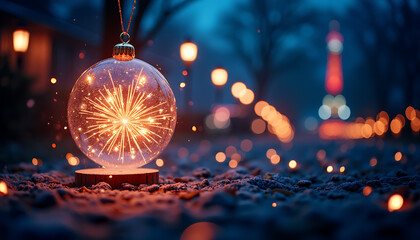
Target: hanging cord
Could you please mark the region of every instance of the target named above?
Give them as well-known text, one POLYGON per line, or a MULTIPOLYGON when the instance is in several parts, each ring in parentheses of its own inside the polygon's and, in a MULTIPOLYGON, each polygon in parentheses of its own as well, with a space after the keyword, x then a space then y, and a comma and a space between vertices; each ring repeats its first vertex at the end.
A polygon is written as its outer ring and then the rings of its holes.
POLYGON ((134 0, 131 14, 129 21, 128 26, 126 31, 124 31, 123 21, 121 7, 120 0, 118 0, 119 11, 121 22, 122 32, 121 36, 124 35, 128 35, 128 37, 129 37, 128 33, 132 19, 134 10, 135 8, 136 0, 134 0))

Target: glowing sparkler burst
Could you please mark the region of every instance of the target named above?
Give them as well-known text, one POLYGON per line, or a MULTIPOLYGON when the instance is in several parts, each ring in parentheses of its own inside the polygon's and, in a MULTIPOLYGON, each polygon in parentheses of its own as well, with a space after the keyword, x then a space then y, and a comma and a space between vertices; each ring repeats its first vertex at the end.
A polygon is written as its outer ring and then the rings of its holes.
POLYGON ((91 159, 102 166, 112 168, 130 168, 143 166, 158 156, 168 144, 174 131, 176 120, 176 105, 173 93, 166 79, 154 68, 145 62, 135 59, 128 61, 120 61, 113 59, 107 59, 94 65, 83 73, 77 81, 70 96, 68 111, 69 128, 78 147, 91 159))

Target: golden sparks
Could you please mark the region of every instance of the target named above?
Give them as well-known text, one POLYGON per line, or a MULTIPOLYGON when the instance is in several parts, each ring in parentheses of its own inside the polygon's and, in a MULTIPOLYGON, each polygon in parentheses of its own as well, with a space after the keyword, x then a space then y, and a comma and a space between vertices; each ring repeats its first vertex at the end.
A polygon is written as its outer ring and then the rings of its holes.
POLYGON ((154 143, 159 143, 159 139, 164 138, 156 132, 160 129, 172 131, 170 128, 164 126, 161 121, 171 117, 171 115, 163 112, 162 105, 167 104, 163 102, 150 106, 146 105, 145 102, 151 95, 151 93, 137 92, 136 90, 145 83, 145 79, 142 75, 143 68, 139 74, 137 80, 133 81, 128 88, 127 95, 124 96, 123 89, 121 85, 116 86, 110 72, 108 71, 109 77, 112 84, 112 89, 105 86, 99 92, 100 96, 96 97, 87 96, 86 99, 91 105, 92 109, 82 108, 79 113, 85 115, 87 120, 92 121, 83 133, 87 135, 86 139, 104 136, 108 139, 100 149, 94 150, 91 145, 88 150, 93 153, 97 153, 99 157, 103 152, 110 154, 113 151, 118 152, 118 159, 124 163, 124 157, 136 158, 137 151, 146 163, 144 152, 146 149, 151 152, 149 144, 154 143))

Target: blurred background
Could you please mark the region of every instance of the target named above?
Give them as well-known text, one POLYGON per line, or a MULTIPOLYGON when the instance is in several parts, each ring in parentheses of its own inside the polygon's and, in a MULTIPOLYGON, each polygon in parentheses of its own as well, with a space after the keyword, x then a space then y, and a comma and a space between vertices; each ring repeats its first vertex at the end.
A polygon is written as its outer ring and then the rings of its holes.
MULTIPOLYGON (((136 47, 136 57, 149 63, 162 72, 171 86, 177 101, 179 119, 172 144, 183 147, 196 139, 209 139, 235 135, 251 138, 262 136, 286 149, 301 141, 319 141, 349 139, 390 139, 403 142, 417 142, 420 128, 420 33, 420 3, 416 0, 268 0, 264 1, 248 0, 214 1, 210 0, 137 0, 130 32, 131 42, 136 47)), ((0 137, 0 165, 13 162, 28 162, 38 166, 42 160, 62 158, 70 151, 82 158, 67 129, 67 101, 73 85, 82 72, 98 61, 112 56, 112 47, 119 42, 121 31, 117 0, 70 1, 60 0, 0 0, 0 119, 2 127, 0 137)), ((121 0, 124 25, 128 23, 133 1, 121 0)))

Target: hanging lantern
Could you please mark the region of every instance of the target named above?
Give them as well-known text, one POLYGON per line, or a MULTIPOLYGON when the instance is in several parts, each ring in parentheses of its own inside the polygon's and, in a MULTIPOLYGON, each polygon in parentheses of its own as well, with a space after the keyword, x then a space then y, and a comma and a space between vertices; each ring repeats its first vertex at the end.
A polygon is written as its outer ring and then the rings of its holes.
POLYGON ((186 63, 191 63, 196 60, 198 50, 197 47, 197 45, 190 41, 185 41, 180 47, 180 55, 182 60, 186 63))
POLYGON ((13 47, 15 52, 24 53, 26 52, 28 48, 29 42, 30 32, 25 29, 21 28, 19 29, 18 29, 13 32, 13 47))

